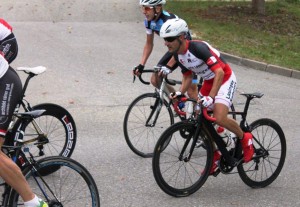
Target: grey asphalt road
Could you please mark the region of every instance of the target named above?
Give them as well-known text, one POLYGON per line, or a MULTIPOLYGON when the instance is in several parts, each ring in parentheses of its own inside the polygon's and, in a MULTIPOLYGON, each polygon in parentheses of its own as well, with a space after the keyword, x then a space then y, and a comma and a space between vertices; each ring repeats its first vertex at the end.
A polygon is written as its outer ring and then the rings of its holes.
MULTIPOLYGON (((130 102, 141 93, 154 91, 152 87, 143 85, 138 82, 132 83, 131 68, 139 62, 145 38, 145 32, 143 26, 143 18, 138 9, 137 1, 127 0, 87 0, 83 1, 73 0, 21 0, 2 0, 0 6, 0 15, 14 26, 14 32, 19 42, 19 55, 12 67, 44 65, 48 68, 47 72, 33 79, 26 97, 33 103, 50 102, 60 104, 69 110, 76 120, 78 132, 78 141, 73 157, 88 168, 96 180, 101 196, 101 205, 106 207, 195 206, 300 206, 299 195, 300 178, 299 174, 300 138, 299 110, 300 100, 300 80, 289 78, 235 65, 231 65, 238 78, 238 92, 234 102, 237 109, 242 109, 244 100, 238 93, 259 91, 265 94, 262 99, 254 101, 250 108, 249 122, 265 117, 276 120, 282 127, 286 136, 287 144, 287 155, 284 167, 279 177, 268 187, 261 189, 252 189, 246 186, 240 179, 238 175, 220 175, 216 178, 210 177, 203 187, 196 193, 186 198, 173 198, 162 192, 155 182, 152 172, 151 159, 143 159, 132 153, 126 144, 123 136, 122 125, 125 112, 130 102)), ((166 50, 161 39, 157 37, 155 41, 155 50, 148 62, 148 67, 153 67, 166 50)), ((181 78, 178 70, 171 76, 181 78)))

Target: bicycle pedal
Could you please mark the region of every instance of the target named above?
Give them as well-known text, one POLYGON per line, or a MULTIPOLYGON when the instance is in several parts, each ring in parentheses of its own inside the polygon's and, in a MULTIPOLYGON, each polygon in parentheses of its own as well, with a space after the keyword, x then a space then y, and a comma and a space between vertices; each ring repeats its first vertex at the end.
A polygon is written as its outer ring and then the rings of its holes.
POLYGON ((217 177, 220 172, 221 172, 219 168, 212 174, 214 177, 217 177))

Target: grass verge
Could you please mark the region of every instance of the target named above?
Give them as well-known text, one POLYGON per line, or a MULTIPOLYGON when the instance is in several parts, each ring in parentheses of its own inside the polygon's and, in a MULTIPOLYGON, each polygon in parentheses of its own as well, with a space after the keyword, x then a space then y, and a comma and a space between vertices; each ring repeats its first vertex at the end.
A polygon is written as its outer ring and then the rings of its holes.
POLYGON ((166 10, 171 12, 186 20, 196 39, 202 39, 208 42, 221 51, 242 57, 293 69, 300 70, 300 1, 289 3, 284 1, 266 2, 266 15, 258 15, 252 12, 251 7, 251 1, 179 1, 181 0, 173 1, 169 0, 166 5, 166 10))

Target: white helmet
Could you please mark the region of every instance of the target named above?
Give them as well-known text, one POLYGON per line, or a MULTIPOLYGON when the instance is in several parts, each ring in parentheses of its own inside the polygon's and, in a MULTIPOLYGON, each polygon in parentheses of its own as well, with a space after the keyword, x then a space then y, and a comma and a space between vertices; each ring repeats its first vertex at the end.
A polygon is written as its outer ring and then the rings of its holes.
POLYGON ((140 0, 140 5, 143 6, 149 6, 147 7, 156 6, 161 4, 165 4, 166 2, 166 0, 140 0))
POLYGON ((184 20, 179 18, 174 18, 176 19, 170 19, 165 22, 162 26, 160 30, 160 36, 163 38, 170 37, 174 37, 182 35, 180 34, 184 34, 188 33, 189 30, 187 24, 184 20))

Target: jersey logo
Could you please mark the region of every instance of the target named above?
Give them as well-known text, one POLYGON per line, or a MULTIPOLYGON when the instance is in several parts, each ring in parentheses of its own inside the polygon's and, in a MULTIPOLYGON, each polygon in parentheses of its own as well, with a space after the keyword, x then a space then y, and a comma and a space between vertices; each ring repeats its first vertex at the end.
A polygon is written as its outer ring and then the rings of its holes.
POLYGON ((208 66, 212 65, 217 62, 217 59, 213 56, 211 56, 207 61, 207 65, 210 65, 208 66))

